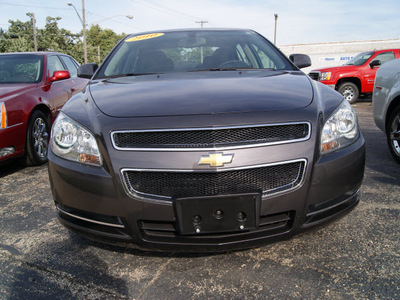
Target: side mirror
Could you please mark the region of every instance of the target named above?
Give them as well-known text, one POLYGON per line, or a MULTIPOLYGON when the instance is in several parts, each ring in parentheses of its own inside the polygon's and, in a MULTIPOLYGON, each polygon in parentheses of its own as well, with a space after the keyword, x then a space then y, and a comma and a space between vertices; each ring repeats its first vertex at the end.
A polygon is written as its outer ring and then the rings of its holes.
POLYGON ((368 65, 372 68, 373 68, 381 65, 381 61, 379 60, 374 60, 368 65))
POLYGON ((309 56, 304 54, 291 54, 289 57, 289 58, 299 69, 311 66, 311 60, 309 56))
POLYGON ((69 71, 65 70, 59 70, 61 71, 56 71, 54 72, 52 77, 49 78, 49 82, 51 83, 52 82, 63 80, 71 78, 69 71))
POLYGON ((98 68, 98 65, 95 63, 90 63, 82 65, 78 68, 77 76, 81 78, 85 78, 90 79, 98 68))

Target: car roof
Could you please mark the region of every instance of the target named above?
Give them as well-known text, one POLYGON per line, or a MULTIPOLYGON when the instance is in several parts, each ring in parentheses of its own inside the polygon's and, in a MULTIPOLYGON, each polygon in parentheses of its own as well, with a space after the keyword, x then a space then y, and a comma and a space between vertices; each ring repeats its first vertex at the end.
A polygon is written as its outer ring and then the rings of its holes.
POLYGON ((54 54, 59 55, 65 55, 70 56, 70 55, 62 53, 49 51, 40 51, 36 52, 16 52, 0 53, 0 56, 5 55, 43 55, 45 56, 54 54))

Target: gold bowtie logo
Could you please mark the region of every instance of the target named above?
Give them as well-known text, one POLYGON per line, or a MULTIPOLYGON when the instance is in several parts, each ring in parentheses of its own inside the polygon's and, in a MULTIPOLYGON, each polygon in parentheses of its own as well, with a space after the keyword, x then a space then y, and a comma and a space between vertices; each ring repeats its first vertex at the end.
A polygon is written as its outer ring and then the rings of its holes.
POLYGON ((203 165, 207 164, 212 167, 218 167, 222 166, 227 163, 231 163, 233 159, 234 154, 212 153, 214 154, 209 154, 201 157, 198 163, 198 165, 203 165))

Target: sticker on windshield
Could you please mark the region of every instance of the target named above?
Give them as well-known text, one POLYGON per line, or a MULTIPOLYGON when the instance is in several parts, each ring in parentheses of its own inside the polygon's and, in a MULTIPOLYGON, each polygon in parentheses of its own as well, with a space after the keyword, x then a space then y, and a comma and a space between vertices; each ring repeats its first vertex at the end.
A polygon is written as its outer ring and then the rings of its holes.
POLYGON ((152 34, 147 34, 134 37, 126 40, 126 42, 140 41, 141 40, 150 39, 162 36, 165 34, 163 33, 150 33, 152 34))

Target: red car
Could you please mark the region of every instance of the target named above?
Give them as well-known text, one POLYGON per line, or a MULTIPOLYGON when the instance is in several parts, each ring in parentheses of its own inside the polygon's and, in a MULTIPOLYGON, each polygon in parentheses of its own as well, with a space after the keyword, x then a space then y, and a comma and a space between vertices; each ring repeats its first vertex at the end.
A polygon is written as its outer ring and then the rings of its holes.
POLYGON ((360 94, 372 93, 373 91, 375 76, 379 66, 388 61, 396 59, 400 57, 400 49, 388 49, 384 50, 374 51, 360 53, 342 66, 320 69, 311 71, 309 75, 311 78, 331 87, 340 93, 351 103, 355 103, 357 100, 360 94))
POLYGON ((47 152, 50 134, 51 124, 64 104, 75 94, 84 88, 89 80, 76 77, 79 64, 70 56, 64 54, 52 52, 32 52, 30 53, 10 53, 0 54, 0 164, 12 158, 23 158, 25 163, 31 165, 40 165, 47 162, 47 152))

